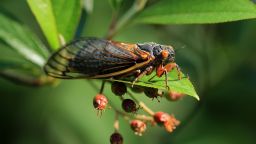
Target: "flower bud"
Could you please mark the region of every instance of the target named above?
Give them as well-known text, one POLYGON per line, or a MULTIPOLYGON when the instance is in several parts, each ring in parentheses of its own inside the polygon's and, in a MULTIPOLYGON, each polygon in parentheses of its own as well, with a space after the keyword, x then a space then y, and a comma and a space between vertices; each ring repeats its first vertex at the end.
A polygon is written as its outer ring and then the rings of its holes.
POLYGON ((136 112, 138 109, 136 104, 133 100, 129 99, 124 99, 122 102, 122 107, 124 111, 129 113, 134 112, 136 112))
POLYGON ((131 87, 131 90, 136 93, 143 93, 144 91, 144 87, 138 86, 135 86, 131 87))
POLYGON ((113 82, 111 86, 111 89, 114 94, 118 96, 122 96, 127 92, 127 88, 125 84, 121 82, 113 82))
POLYGON ((168 121, 170 116, 169 115, 169 114, 162 112, 156 112, 154 115, 154 120, 158 125, 162 125, 167 121, 168 121))
POLYGON ((156 112, 154 115, 154 121, 160 126, 165 126, 163 127, 167 130, 165 131, 172 132, 175 128, 176 130, 176 126, 177 126, 181 123, 172 115, 170 115, 166 113, 162 112, 156 112))
POLYGON ((137 135, 142 136, 142 135, 146 130, 146 123, 140 120, 132 120, 130 123, 131 128, 135 133, 137 135))
POLYGON ((121 134, 116 132, 114 133, 110 136, 110 143, 113 144, 123 144, 123 138, 121 134))
POLYGON ((162 91, 155 88, 152 88, 148 87, 144 89, 144 92, 147 97, 154 99, 155 98, 159 101, 157 98, 158 96, 162 96, 162 91))
POLYGON ((102 94, 98 94, 94 97, 93 102, 94 108, 98 110, 104 110, 106 107, 108 103, 108 101, 106 97, 102 94))

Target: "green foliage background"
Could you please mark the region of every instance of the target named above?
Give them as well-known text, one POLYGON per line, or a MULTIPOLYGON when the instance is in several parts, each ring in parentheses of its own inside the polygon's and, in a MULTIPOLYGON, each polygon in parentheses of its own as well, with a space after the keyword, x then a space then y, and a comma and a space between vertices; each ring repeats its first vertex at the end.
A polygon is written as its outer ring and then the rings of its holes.
MULTIPOLYGON (((196 89, 201 100, 199 102, 188 96, 177 102, 171 102, 161 98, 161 103, 151 100, 142 95, 135 95, 149 105, 155 111, 162 110, 172 113, 183 123, 171 135, 158 127, 149 127, 147 132, 141 137, 135 136, 126 121, 121 119, 121 131, 127 144, 141 143, 154 144, 163 143, 186 144, 225 144, 229 143, 236 144, 252 144, 256 142, 255 134, 256 124, 255 110, 256 96, 255 88, 256 76, 256 48, 256 20, 247 20, 215 24, 213 23, 253 18, 256 17, 256 6, 248 0, 218 0, 214 1, 198 0, 164 0, 160 2, 150 1, 153 5, 140 12, 133 20, 132 24, 124 28, 116 35, 115 40, 133 43, 151 41, 159 43, 173 45, 177 50, 177 62, 181 67, 183 72, 188 74, 196 89)), ((110 135, 113 131, 114 111, 106 110, 101 118, 97 117, 96 112, 92 107, 92 98, 98 91, 93 88, 90 82, 83 80, 71 80, 63 81, 57 86, 28 87, 23 85, 18 85, 1 78, 0 83, 0 143, 31 144, 43 143, 66 144, 102 144, 108 143, 110 135)), ((49 29, 42 30, 54 38, 44 37, 40 28, 30 10, 25 0, 1 0, 0 10, 24 24, 27 28, 20 28, 14 25, 15 33, 6 36, 4 26, 9 26, 0 18, 0 49, 1 71, 7 67, 18 68, 10 73, 21 78, 28 77, 33 72, 33 78, 42 75, 41 67, 31 68, 35 65, 39 65, 42 63, 31 63, 31 58, 21 49, 25 47, 33 47, 31 54, 36 54, 34 58, 40 55, 44 61, 49 53, 42 51, 37 47, 50 47, 55 49, 60 45, 57 41, 59 37, 54 31, 64 32, 66 28, 75 29, 74 23, 80 12, 70 10, 68 14, 70 21, 63 21, 62 27, 52 27, 56 30, 49 31, 51 26, 45 26, 49 29), (16 35, 16 41, 11 41, 16 35)), ((89 36, 102 37, 106 35, 111 19, 112 9, 108 1, 95 0, 93 11, 85 17, 85 26, 82 32, 82 36, 89 36)), ((116 106, 120 106, 120 101, 109 91, 110 87, 108 84, 106 94, 116 106)), ((61 8, 55 7, 54 15, 59 15, 55 23, 61 23, 62 15, 61 8)), ((122 6, 121 12, 129 8, 133 2, 125 0, 126 4, 122 6)), ((74 8, 70 3, 62 4, 63 9, 74 8)), ((71 40, 73 36, 63 32, 66 40, 71 40)), ((118 0, 116 1, 113 7, 118 7, 118 0)), ((95 82, 100 88, 100 81, 95 82)))

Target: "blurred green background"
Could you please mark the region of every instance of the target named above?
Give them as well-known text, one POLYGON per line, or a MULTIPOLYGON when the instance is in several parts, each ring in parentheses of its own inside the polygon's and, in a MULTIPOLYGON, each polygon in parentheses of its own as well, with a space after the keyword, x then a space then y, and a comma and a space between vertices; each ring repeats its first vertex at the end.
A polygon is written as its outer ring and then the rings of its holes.
MULTIPOLYGON (((157 43, 173 45, 176 49, 177 54, 176 59, 183 72, 189 74, 191 80, 195 86, 201 99, 199 102, 191 97, 185 97, 181 100, 177 102, 172 102, 168 101, 163 98, 159 104, 157 101, 152 101, 143 95, 135 95, 149 105, 155 111, 162 110, 173 114, 181 121, 181 125, 171 134, 158 127, 149 127, 146 133, 141 137, 135 136, 129 127, 127 121, 121 119, 120 131, 124 138, 126 144, 144 143, 149 144, 169 143, 176 144, 250 144, 256 143, 255 133, 256 135, 256 111, 255 107, 256 101, 256 20, 246 20, 221 24, 189 25, 137 25, 129 26, 122 30, 114 39, 120 41, 135 43, 152 41, 157 43)), ((114 113, 111 109, 104 112, 102 117, 98 117, 92 105, 92 98, 99 92, 91 84, 88 80, 64 80, 57 86, 29 87, 22 85, 18 85, 1 78, 0 81, 0 143, 7 144, 38 144, 42 143, 53 144, 102 144, 109 143, 109 137, 113 131, 114 113)), ((95 0, 93 12, 86 17, 85 26, 81 36, 87 36, 104 37, 109 26, 112 10, 107 1, 95 0)), ((0 7, 27 25, 43 39, 42 33, 25 0, 1 0, 0 7)), ((106 86, 106 94, 116 106, 120 107, 120 100, 110 92, 110 85, 106 86)), ((98 87, 100 87, 100 81, 95 81, 98 87)))

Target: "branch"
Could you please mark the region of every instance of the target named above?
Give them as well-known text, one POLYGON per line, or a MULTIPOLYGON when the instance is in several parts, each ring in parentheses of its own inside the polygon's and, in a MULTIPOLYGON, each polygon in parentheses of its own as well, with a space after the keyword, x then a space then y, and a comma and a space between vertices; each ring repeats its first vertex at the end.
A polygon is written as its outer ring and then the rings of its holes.
POLYGON ((112 39, 123 27, 127 25, 131 18, 133 18, 135 14, 136 14, 143 9, 145 5, 147 2, 147 0, 135 0, 135 1, 132 7, 117 21, 116 20, 116 16, 115 18, 116 13, 113 17, 112 20, 109 30, 106 37, 108 39, 112 39))

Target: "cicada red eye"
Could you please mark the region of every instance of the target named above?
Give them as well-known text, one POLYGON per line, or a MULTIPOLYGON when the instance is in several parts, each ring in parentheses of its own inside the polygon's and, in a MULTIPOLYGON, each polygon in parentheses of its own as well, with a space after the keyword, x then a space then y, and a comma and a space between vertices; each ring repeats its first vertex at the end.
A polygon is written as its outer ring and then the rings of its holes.
POLYGON ((170 53, 166 50, 162 50, 161 54, 163 59, 164 59, 168 58, 169 54, 170 53))

